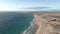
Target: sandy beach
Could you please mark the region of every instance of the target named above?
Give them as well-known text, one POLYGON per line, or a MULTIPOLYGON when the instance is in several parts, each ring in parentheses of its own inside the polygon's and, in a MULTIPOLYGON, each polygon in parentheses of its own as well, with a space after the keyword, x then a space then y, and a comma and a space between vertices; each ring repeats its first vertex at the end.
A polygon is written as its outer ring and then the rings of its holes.
POLYGON ((36 14, 34 15, 35 19, 35 24, 36 24, 38 28, 36 32, 34 33, 37 34, 60 34, 60 28, 59 30, 60 26, 60 22, 59 18, 60 20, 59 16, 60 17, 59 13, 43 13, 39 14, 36 14))

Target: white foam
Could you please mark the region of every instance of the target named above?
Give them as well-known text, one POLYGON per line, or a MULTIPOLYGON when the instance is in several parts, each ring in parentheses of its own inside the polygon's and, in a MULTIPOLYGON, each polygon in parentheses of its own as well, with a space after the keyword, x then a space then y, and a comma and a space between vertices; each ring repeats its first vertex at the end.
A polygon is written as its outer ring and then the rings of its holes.
POLYGON ((34 23, 32 21, 31 24, 22 34, 28 34, 32 31, 29 30, 33 27, 34 27, 34 23))

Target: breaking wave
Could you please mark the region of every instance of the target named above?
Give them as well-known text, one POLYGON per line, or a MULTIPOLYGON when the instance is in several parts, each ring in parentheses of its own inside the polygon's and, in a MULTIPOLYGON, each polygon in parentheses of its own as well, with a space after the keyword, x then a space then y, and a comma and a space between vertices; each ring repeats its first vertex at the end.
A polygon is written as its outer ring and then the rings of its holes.
POLYGON ((34 24, 34 20, 33 20, 30 25, 22 34, 35 34, 35 33, 37 29, 36 25, 34 24))

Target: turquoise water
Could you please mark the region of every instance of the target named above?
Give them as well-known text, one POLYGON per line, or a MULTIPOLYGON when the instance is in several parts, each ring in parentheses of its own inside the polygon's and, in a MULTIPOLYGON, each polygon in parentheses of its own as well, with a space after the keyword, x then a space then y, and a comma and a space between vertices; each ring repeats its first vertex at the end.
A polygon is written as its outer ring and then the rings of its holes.
POLYGON ((21 34, 21 32, 22 32, 29 27, 30 24, 33 19, 34 18, 32 14, 22 14, 11 12, 7 12, 9 13, 0 13, 0 34, 21 34))

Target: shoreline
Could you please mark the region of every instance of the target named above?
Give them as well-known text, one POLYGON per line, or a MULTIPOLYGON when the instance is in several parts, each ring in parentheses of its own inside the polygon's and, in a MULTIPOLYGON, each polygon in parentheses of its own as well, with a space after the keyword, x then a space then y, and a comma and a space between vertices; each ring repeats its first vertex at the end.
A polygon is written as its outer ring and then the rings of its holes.
MULTIPOLYGON (((35 18, 33 18, 33 21, 32 21, 30 26, 25 30, 20 34, 35 34, 36 30, 38 29, 36 24, 35 23, 35 18)), ((33 14, 33 16, 34 16, 34 15, 33 14)))

